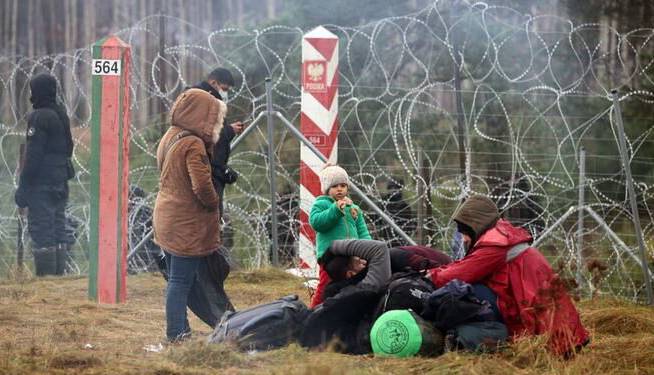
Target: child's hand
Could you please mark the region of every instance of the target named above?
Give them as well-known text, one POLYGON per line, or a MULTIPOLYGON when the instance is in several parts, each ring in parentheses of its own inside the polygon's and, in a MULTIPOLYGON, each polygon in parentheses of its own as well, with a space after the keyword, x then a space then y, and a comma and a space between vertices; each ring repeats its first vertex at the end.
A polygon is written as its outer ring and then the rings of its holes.
POLYGON ((358 216, 358 210, 356 208, 352 207, 350 209, 350 213, 353 219, 356 220, 358 216))
POLYGON ((346 200, 348 198, 344 198, 337 201, 336 200, 337 207, 340 209, 338 210, 344 211, 345 206, 348 204, 346 200))
POLYGON ((345 207, 345 206, 350 205, 352 204, 352 200, 347 197, 344 197, 336 201, 336 203, 339 209, 343 211, 345 207))

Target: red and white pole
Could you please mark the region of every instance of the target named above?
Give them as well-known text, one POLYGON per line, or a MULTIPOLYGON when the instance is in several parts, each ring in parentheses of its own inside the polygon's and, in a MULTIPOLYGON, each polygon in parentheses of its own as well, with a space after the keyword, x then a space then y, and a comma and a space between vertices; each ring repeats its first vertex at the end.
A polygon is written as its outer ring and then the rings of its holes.
MULTIPOLYGON (((337 162, 337 139, 339 126, 338 117, 338 86, 339 82, 338 67, 339 56, 338 51, 338 37, 320 25, 305 35, 302 40, 301 111, 300 130, 332 164, 337 162)), ((323 194, 320 190, 319 172, 324 167, 324 163, 305 146, 301 144, 300 153, 301 160, 300 167, 300 211, 299 218, 301 222, 299 254, 301 269, 317 274, 315 252, 315 233, 309 224, 309 214, 316 197, 323 194)))
POLYGON ((102 303, 120 303, 126 301, 126 261, 128 228, 127 223, 129 156, 130 102, 129 75, 131 47, 117 37, 112 36, 101 40, 93 45, 92 78, 92 105, 91 128, 92 137, 91 158, 91 201, 89 265, 89 298, 102 303))

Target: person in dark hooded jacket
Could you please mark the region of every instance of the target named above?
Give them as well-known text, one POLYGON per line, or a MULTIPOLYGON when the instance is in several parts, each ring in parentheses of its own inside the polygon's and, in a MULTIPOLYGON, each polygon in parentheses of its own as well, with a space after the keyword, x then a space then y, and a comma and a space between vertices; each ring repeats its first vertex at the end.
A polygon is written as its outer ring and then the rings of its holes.
POLYGON ((28 117, 27 125, 25 157, 15 197, 16 204, 21 208, 27 207, 28 228, 32 241, 32 248, 37 276, 63 274, 65 270, 70 242, 66 228, 65 208, 68 200, 68 182, 74 175, 71 159, 73 148, 69 117, 62 105, 57 102, 57 83, 55 78, 48 74, 38 74, 30 80, 31 100, 34 110, 28 117))
MULTIPOLYGON (((244 130, 244 125, 240 120, 222 128, 218 142, 214 145, 211 160, 213 182, 219 197, 219 210, 222 217, 224 210, 223 200, 225 185, 235 183, 238 176, 236 172, 228 166, 228 162, 231 151, 231 141, 244 130)), ((228 92, 234 85, 234 79, 230 71, 224 68, 218 68, 209 73, 206 80, 199 83, 192 87, 206 91, 219 100, 226 102, 228 99, 228 92)))

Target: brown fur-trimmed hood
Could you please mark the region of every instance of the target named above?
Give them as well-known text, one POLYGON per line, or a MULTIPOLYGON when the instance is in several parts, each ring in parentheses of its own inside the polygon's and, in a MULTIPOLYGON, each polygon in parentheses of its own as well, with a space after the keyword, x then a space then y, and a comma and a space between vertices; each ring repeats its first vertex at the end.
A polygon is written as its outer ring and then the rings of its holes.
POLYGON ((211 145, 216 143, 223 125, 224 119, 227 112, 227 107, 225 103, 215 98, 210 94, 203 90, 197 89, 190 89, 180 94, 170 110, 171 118, 171 125, 176 126, 189 131, 201 138, 206 144, 211 145))

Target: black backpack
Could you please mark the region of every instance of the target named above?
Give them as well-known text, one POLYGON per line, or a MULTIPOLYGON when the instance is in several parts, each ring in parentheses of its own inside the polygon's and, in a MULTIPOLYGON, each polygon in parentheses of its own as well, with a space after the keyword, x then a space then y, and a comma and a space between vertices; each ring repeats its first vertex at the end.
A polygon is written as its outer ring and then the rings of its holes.
POLYGON ((284 346, 295 340, 301 332, 304 321, 310 311, 303 302, 299 300, 297 295, 291 295, 267 304, 256 306, 242 311, 225 313, 208 340, 209 343, 235 343, 241 350, 265 350, 284 346))
POLYGON ((434 286, 421 272, 415 271, 399 273, 394 273, 390 282, 375 311, 375 319, 387 311, 396 310, 406 310, 410 309, 419 315, 421 315, 425 306, 426 297, 435 290, 434 286))
POLYGON ((425 308, 422 313, 423 318, 427 319, 433 322, 435 326, 444 331, 447 331, 465 323, 484 321, 496 321, 496 316, 489 302, 485 301, 481 301, 475 296, 473 287, 467 283, 454 279, 430 295, 426 301, 425 308))

